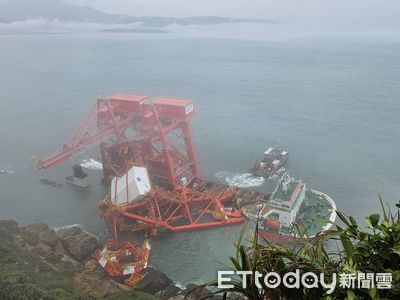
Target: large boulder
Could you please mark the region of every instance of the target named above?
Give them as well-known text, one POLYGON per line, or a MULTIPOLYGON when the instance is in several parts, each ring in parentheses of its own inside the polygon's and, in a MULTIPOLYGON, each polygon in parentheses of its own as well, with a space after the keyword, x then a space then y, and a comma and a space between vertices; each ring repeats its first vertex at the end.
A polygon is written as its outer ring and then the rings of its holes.
POLYGON ((168 276, 161 272, 152 268, 146 268, 145 271, 147 273, 145 277, 139 282, 135 288, 136 290, 140 291, 154 295, 164 290, 172 284, 173 284, 173 281, 168 276))
POLYGON ((81 228, 75 226, 73 227, 63 228, 58 230, 56 233, 65 248, 71 255, 75 259, 81 262, 91 257, 95 250, 101 247, 96 237, 82 230, 81 228))
POLYGON ((45 223, 35 223, 30 225, 22 227, 22 229, 33 234, 37 235, 37 236, 42 232, 47 229, 48 229, 48 225, 45 223))
POLYGON ((35 246, 38 244, 39 240, 39 234, 44 231, 48 229, 49 229, 47 224, 43 223, 35 223, 30 225, 22 227, 19 232, 24 241, 25 241, 29 244, 35 246))
POLYGON ((38 236, 39 240, 46 244, 52 248, 54 248, 57 244, 59 241, 57 234, 52 230, 51 229, 47 229, 41 232, 40 232, 38 236))
MULTIPOLYGON (((17 223, 13 221, 0 221, 0 251, 2 256, 0 266, 1 270, 0 279, 0 300, 5 299, 109 299, 157 299, 149 295, 134 291, 132 287, 120 284, 108 278, 104 272, 95 269, 96 265, 92 262, 79 263, 62 245, 61 241, 48 226, 42 223, 28 226, 18 229, 17 223)), ((60 233, 71 252, 87 250, 88 255, 92 253, 92 248, 97 248, 97 241, 95 237, 76 228, 69 230, 62 230, 60 233), (74 251, 73 244, 77 248, 74 251)))

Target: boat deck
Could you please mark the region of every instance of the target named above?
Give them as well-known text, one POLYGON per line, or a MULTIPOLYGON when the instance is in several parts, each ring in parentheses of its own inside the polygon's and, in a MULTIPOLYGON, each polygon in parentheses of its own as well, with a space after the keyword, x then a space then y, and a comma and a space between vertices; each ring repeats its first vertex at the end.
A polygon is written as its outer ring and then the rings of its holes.
POLYGON ((287 187, 287 189, 285 192, 282 185, 280 184, 274 195, 274 199, 283 201, 284 202, 288 202, 291 198, 297 186, 297 183, 295 182, 290 182, 287 187))
MULTIPOLYGON (((306 190, 305 199, 299 213, 298 222, 301 226, 303 228, 307 231, 307 235, 312 236, 316 234, 322 230, 320 229, 326 229, 326 225, 330 227, 332 220, 332 215, 335 209, 332 204, 332 200, 325 194, 310 190, 306 190)), ((333 220, 334 221, 336 217, 334 217, 333 220)))

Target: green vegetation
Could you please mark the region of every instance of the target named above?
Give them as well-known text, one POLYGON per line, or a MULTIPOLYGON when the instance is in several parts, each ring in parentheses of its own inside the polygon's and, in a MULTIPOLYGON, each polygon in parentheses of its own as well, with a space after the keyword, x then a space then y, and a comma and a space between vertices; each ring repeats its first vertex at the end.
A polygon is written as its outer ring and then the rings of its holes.
MULTIPOLYGON (((38 247, 38 240, 36 236, 28 232, 23 229, 19 229, 17 225, 14 221, 0 221, 0 300, 6 300, 10 299, 17 300, 32 300, 39 299, 48 300, 52 299, 56 300, 71 299, 94 299, 87 292, 80 289, 80 283, 88 289, 92 289, 90 285, 86 285, 78 280, 74 281, 74 278, 89 278, 87 277, 78 277, 85 272, 84 266, 80 264, 74 264, 68 261, 64 261, 58 256, 51 251, 46 252, 42 248, 38 247)), ((155 298, 150 295, 134 291, 118 291, 115 287, 104 299, 125 299, 150 300, 155 298)), ((107 279, 97 278, 95 272, 90 280, 105 290, 107 287, 107 279)))
MULTIPOLYGON (((358 225, 354 218, 339 212, 338 216, 343 224, 335 229, 322 233, 310 239, 304 240, 295 244, 284 246, 260 243, 256 228, 250 244, 243 242, 244 229, 236 246, 236 256, 230 258, 234 271, 257 271, 264 275, 270 272, 277 272, 281 278, 288 272, 300 271, 300 276, 308 272, 314 272, 320 279, 320 274, 324 274, 326 283, 331 283, 335 272, 338 276, 335 290, 329 295, 328 289, 321 286, 317 288, 306 288, 301 284, 299 288, 289 289, 282 284, 274 289, 270 288, 260 279, 261 288, 257 287, 254 275, 248 275, 246 288, 242 287, 242 276, 235 275, 229 283, 234 285, 233 289, 220 290, 216 293, 223 294, 225 298, 229 292, 233 292, 251 299, 324 299, 328 300, 339 299, 400 299, 400 201, 397 205, 396 212, 386 211, 381 198, 382 216, 378 214, 373 214, 365 218, 366 227, 358 225), (341 273, 353 274, 351 273, 390 273, 392 277, 392 284, 390 289, 377 289, 375 285, 368 288, 341 288, 339 277, 341 273)), ((217 282, 212 282, 209 286, 217 286, 217 282)))
POLYGON ((38 256, 33 253, 28 252, 16 247, 16 235, 18 232, 18 226, 10 221, 8 223, 4 222, 1 224, 0 233, 0 299, 79 299, 73 296, 71 283, 66 279, 69 274, 60 274, 51 268, 38 256))

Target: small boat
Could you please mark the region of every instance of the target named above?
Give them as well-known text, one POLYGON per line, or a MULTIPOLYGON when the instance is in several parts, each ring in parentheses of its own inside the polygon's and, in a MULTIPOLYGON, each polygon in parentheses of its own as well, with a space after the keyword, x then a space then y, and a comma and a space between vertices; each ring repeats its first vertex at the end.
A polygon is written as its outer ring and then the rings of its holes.
POLYGON ((82 166, 78 164, 74 165, 73 166, 73 176, 68 176, 65 178, 67 183, 68 183, 79 188, 88 188, 90 185, 90 183, 88 175, 85 171, 84 173, 82 166))
POLYGON ((262 159, 256 162, 254 166, 251 169, 251 171, 254 175, 262 177, 269 178, 285 164, 289 157, 289 153, 285 150, 271 147, 265 151, 262 159))

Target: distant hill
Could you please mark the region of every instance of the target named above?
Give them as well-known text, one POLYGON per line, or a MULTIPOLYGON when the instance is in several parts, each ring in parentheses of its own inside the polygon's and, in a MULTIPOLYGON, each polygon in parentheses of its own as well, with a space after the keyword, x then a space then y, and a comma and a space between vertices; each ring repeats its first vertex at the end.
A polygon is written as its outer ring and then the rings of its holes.
POLYGON ((257 19, 233 19, 221 17, 210 16, 188 17, 184 18, 164 17, 138 17, 121 14, 109 14, 92 8, 88 6, 81 6, 63 2, 59 0, 8 0, 4 2, 0 2, 0 22, 6 22, 23 21, 31 19, 43 18, 52 20, 56 19, 65 22, 74 22, 78 23, 87 22, 105 24, 128 24, 141 22, 143 26, 154 27, 163 27, 169 24, 188 25, 205 25, 231 23, 274 23, 274 21, 257 19))
POLYGON ((67 22, 85 22, 108 23, 117 23, 126 21, 131 17, 128 16, 108 14, 91 8, 87 6, 79 6, 67 3, 57 0, 9 0, 4 2, 0 2, 0 19, 8 22, 19 21, 24 21, 30 19, 43 18, 52 19, 56 19, 67 22))

